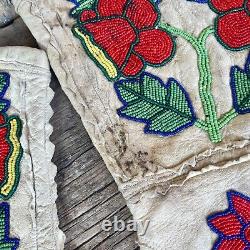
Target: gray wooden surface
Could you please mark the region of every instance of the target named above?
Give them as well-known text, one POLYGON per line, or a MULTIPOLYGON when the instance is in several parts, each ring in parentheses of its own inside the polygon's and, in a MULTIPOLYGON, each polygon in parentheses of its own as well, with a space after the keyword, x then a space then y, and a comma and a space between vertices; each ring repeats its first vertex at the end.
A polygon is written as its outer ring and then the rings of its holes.
POLYGON ((121 232, 114 232, 113 230, 106 232, 101 229, 101 224, 104 219, 109 219, 113 220, 114 216, 126 221, 132 218, 123 198, 100 156, 91 141, 81 122, 80 118, 75 111, 56 80, 54 78, 52 82, 52 87, 55 92, 55 96, 51 104, 55 113, 51 120, 54 130, 50 140, 56 145, 53 161, 58 167, 58 173, 56 179, 58 186, 58 197, 57 204, 60 223, 60 227, 65 233, 67 238, 65 248, 67 250, 79 249, 84 250, 92 249, 107 250, 115 249, 120 250, 126 249, 128 250, 139 249, 136 243, 136 234, 127 231, 121 232))
MULTIPOLYGON (((113 220, 114 216, 126 221, 132 218, 123 198, 100 156, 94 147, 79 117, 61 88, 54 76, 50 85, 55 92, 55 96, 51 104, 54 112, 51 122, 54 128, 54 132, 51 136, 51 140, 55 145, 55 153, 52 161, 57 165, 58 171, 56 179, 58 186, 58 197, 57 204, 60 227, 66 235, 66 239, 65 250, 88 250, 92 249, 107 250, 115 249, 120 250, 124 249, 129 250, 139 249, 136 243, 136 233, 126 231, 122 232, 106 232, 102 231, 101 226, 102 221, 106 219, 113 220)), ((36 42, 20 18, 17 18, 11 9, 2 10, 7 0, 0 0, 0 33, 0 46, 14 45, 37 47, 36 42)))

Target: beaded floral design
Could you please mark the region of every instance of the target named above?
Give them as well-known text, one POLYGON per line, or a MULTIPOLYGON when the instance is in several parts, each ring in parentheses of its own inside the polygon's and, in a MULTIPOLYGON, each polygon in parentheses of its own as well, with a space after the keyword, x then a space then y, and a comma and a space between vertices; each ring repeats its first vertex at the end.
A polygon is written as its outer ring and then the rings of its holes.
POLYGON ((126 77, 137 76, 143 71, 146 65, 157 66, 161 66, 170 60, 174 53, 174 42, 169 33, 164 30, 157 27, 160 18, 160 14, 157 5, 149 0, 118 0, 114 1, 106 0, 99 0, 89 9, 83 10, 78 17, 78 23, 73 29, 76 36, 81 39, 83 45, 86 51, 102 70, 107 77, 112 80, 118 79, 122 76, 126 77))
POLYGON ((234 50, 240 50, 250 48, 250 0, 210 0, 209 3, 210 7, 219 15, 215 20, 216 32, 216 36, 219 42, 224 46, 229 49, 234 50))
POLYGON ((186 128, 193 125, 197 119, 194 112, 190 98, 180 83, 171 77, 165 85, 161 79, 149 73, 144 72, 139 79, 122 80, 115 83, 115 89, 120 100, 124 106, 117 111, 119 115, 128 119, 146 123, 146 126, 143 132, 148 133, 159 134, 164 136, 173 135, 186 128), (178 96, 181 101, 176 101, 176 96, 178 96))
POLYGON ((229 205, 228 209, 222 212, 216 213, 208 217, 207 221, 210 228, 214 232, 219 236, 212 250, 250 250, 250 198, 238 192, 234 191, 229 191, 227 194, 228 203, 229 205))
POLYGON ((19 239, 15 238, 11 238, 9 237, 10 227, 10 222, 9 224, 10 218, 10 207, 8 203, 4 202, 3 202, 1 203, 0 204, 0 249, 9 250, 16 250, 19 246, 19 239))
POLYGON ((7 100, 3 99, 3 97, 9 85, 10 80, 10 76, 6 73, 0 73, 0 153, 1 151, 0 160, 0 198, 5 200, 10 198, 13 194, 18 186, 20 175, 20 161, 23 153, 22 148, 20 143, 20 139, 22 128, 22 126, 20 118, 16 116, 7 116, 6 112, 11 103, 7 100))
POLYGON ((218 17, 215 21, 216 25, 207 27, 197 36, 168 24, 160 22, 160 15, 158 5, 160 0, 70 0, 77 5, 71 11, 72 16, 77 18, 77 24, 72 28, 73 32, 81 41, 87 53, 102 70, 108 79, 115 82, 114 87, 119 99, 123 105, 118 111, 118 116, 145 124, 144 132, 164 136, 172 136, 194 125, 206 132, 213 143, 222 142, 222 129, 237 116, 250 112, 250 55, 246 60, 246 64, 244 69, 232 64, 229 84, 232 90, 232 108, 227 112, 219 116, 212 91, 213 85, 213 77, 209 57, 209 52, 206 46, 207 40, 210 35, 216 36, 226 49, 241 50, 249 48, 250 35, 249 14, 249 6, 250 0, 197 0, 187 0, 197 4, 207 3, 218 13, 218 17), (166 84, 158 77, 144 71, 146 66, 159 66, 169 61, 174 54, 176 40, 181 37, 191 44, 197 55, 197 63, 199 74, 198 89, 204 115, 203 119, 197 116, 188 93, 178 80, 170 77, 166 84))

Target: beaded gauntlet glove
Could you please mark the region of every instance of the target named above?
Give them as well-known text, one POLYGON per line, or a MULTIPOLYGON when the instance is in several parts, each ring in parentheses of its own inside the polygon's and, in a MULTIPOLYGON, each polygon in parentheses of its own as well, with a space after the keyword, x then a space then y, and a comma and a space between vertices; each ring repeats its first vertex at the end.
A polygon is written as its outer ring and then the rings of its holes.
POLYGON ((53 129, 49 124, 49 120, 53 113, 49 104, 53 96, 53 91, 49 88, 50 78, 50 74, 48 61, 45 52, 35 49, 23 47, 0 47, 0 150, 0 196, 1 200, 0 205, 0 219, 1 223, 0 246, 1 249, 63 249, 64 234, 59 230, 55 202, 57 196, 54 179, 56 172, 56 167, 52 164, 51 160, 54 151, 54 147, 48 139, 53 129))

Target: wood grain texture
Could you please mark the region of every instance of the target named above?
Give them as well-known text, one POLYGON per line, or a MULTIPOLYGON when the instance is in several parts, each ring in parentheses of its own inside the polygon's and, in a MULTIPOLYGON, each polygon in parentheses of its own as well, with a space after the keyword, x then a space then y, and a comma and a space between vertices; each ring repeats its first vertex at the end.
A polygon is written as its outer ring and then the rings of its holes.
POLYGON ((58 197, 57 204, 60 223, 60 227, 66 235, 66 239, 65 250, 75 250, 73 249, 86 250, 94 249, 101 250, 109 250, 113 249, 121 250, 125 249, 129 250, 140 249, 136 243, 136 233, 127 231, 121 232, 115 232, 112 230, 108 232, 103 231, 101 227, 102 221, 105 219, 113 220, 114 216, 126 221, 132 218, 132 217, 120 192, 118 191, 117 186, 96 149, 94 147, 76 112, 73 108, 54 76, 51 86, 55 92, 55 96, 51 104, 54 111, 51 121, 54 131, 51 137, 51 141, 55 144, 55 153, 52 161, 57 165, 58 171, 56 179, 58 186, 58 197))

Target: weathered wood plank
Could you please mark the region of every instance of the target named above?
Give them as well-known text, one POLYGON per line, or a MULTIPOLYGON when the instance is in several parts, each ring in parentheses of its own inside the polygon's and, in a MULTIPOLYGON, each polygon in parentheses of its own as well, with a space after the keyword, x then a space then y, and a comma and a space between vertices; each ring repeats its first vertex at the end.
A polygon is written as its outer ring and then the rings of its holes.
POLYGON ((115 216, 126 221, 132 218, 123 198, 99 154, 94 147, 86 131, 82 125, 80 118, 75 111, 55 79, 54 78, 51 85, 55 92, 55 96, 51 104, 55 113, 51 120, 54 130, 51 138, 52 142, 56 145, 53 160, 58 168, 58 173, 56 179, 58 186, 58 198, 57 203, 60 226, 65 233, 67 238, 65 248, 67 250, 72 250, 76 249, 83 250, 88 250, 95 249, 102 250, 117 249, 121 250, 126 249, 130 250, 139 249, 136 243, 136 234, 127 231, 121 232, 116 232, 112 231, 107 232, 103 231, 101 226, 104 219, 109 219, 112 221, 115 216))
MULTIPOLYGON (((35 40, 28 29, 24 24, 21 18, 17 17, 11 24, 5 27, 0 28, 0 46, 20 46, 37 47, 37 44, 35 40)), ((0 6, 0 16, 1 14, 1 4, 0 6)), ((1 20, 0 21, 0 27, 1 25, 1 20)), ((1 2, 1 0, 0 0, 0 4, 1 2)), ((0 18, 1 19, 1 15, 0 18)))

